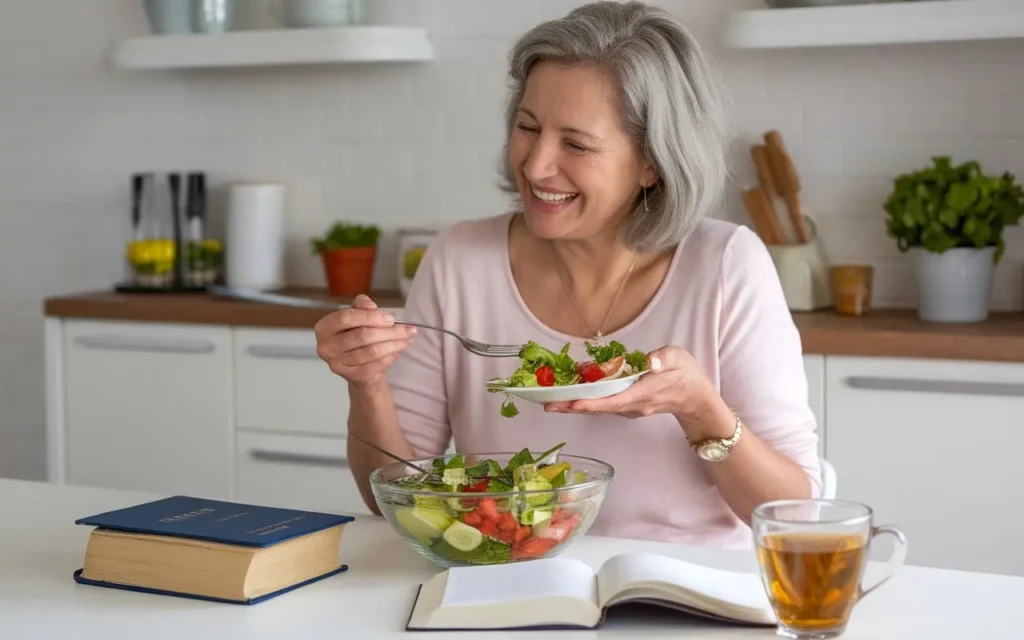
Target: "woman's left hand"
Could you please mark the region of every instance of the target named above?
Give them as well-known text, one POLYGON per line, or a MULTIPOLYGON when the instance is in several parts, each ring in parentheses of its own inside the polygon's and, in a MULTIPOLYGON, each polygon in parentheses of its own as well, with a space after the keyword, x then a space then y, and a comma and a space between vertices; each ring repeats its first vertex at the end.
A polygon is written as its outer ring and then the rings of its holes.
MULTIPOLYGON (((721 415, 730 416, 728 408, 691 354, 679 347, 666 346, 651 352, 648 356, 650 371, 623 392, 604 398, 545 404, 545 411, 568 413, 615 414, 630 418, 638 418, 660 413, 673 414, 687 432, 718 432, 721 415)), ((724 437, 731 434, 727 418, 725 430, 729 431, 724 437)))

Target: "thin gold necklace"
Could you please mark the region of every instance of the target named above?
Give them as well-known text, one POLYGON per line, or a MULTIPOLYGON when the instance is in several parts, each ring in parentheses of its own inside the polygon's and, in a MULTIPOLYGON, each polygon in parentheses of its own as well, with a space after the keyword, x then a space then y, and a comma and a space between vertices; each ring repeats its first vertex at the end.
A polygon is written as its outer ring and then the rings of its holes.
POLYGON ((579 315, 590 331, 594 336, 594 343, 601 344, 603 340, 603 330, 606 326, 612 312, 614 310, 628 280, 634 268, 637 257, 635 253, 626 273, 620 282, 619 287, 608 309, 600 326, 596 331, 590 323, 587 317, 573 293, 568 281, 567 269, 565 267, 563 262, 551 244, 552 252, 558 264, 560 277, 563 287, 573 303, 579 315))

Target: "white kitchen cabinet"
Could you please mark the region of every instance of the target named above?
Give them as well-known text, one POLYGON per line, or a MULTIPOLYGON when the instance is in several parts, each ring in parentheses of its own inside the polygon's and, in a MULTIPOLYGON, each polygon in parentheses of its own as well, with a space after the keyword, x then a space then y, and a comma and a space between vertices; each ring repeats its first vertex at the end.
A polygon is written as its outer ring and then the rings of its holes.
POLYGON ((349 407, 348 389, 345 380, 331 371, 326 363, 317 356, 315 336, 313 330, 235 328, 234 344, 236 424, 241 428, 341 437, 345 434, 349 407))
POLYGON ((1024 575, 1024 554, 1018 541, 1024 524, 1024 468, 1018 462, 1024 446, 1024 364, 828 356, 826 367, 827 457, 838 470, 838 497, 865 503, 875 510, 876 523, 892 523, 902 528, 909 538, 907 563, 946 568, 1024 575))
POLYGON ((238 477, 238 499, 243 502, 273 506, 352 514, 370 514, 369 510, 363 502, 348 464, 346 453, 346 439, 342 437, 303 436, 270 434, 240 430, 237 435, 236 462, 238 477))
MULTIPOLYGON (((312 329, 275 329, 235 327, 233 348, 236 383, 235 389, 236 422, 239 428, 337 437, 346 434, 349 408, 347 381, 334 373, 317 354, 315 333, 312 329)), ((401 315, 401 309, 387 309, 397 316, 401 315)))
POLYGON ((803 356, 804 367, 808 385, 809 403, 817 424, 818 444, 818 450, 819 456, 825 456, 825 443, 827 431, 825 425, 825 356, 816 354, 807 354, 803 356))
POLYGON ((233 453, 231 331, 229 327, 126 322, 69 320, 62 323, 63 397, 62 417, 65 425, 66 482, 168 494, 186 494, 215 498, 229 498, 233 491, 232 468, 233 453))

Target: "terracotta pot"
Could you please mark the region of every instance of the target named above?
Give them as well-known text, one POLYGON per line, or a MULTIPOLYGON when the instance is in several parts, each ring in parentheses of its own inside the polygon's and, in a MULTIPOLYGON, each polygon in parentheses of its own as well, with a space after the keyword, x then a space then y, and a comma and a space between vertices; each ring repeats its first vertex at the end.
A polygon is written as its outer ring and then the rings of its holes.
POLYGON ((329 291, 332 296, 351 296, 370 293, 371 284, 375 261, 376 247, 352 247, 323 252, 321 255, 329 291))

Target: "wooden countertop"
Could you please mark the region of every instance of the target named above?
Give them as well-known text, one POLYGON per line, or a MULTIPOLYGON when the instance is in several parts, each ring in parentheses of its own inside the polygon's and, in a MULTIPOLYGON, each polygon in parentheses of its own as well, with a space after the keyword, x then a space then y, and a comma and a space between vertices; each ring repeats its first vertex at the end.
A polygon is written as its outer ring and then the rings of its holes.
MULTIPOLYGON (((164 293, 128 294, 111 291, 102 291, 49 298, 44 303, 44 313, 48 316, 118 320, 213 324, 277 328, 312 328, 319 319, 332 310, 328 307, 320 308, 290 307, 228 299, 204 293, 164 293)), ((340 306, 352 304, 352 298, 334 298, 323 289, 303 288, 289 288, 274 292, 283 295, 313 299, 340 306)), ((372 296, 379 307, 400 308, 405 304, 399 292, 377 292, 372 296)))
MULTIPOLYGON (((884 309, 859 317, 842 316, 828 311, 793 314, 802 337, 804 352, 808 354, 954 359, 1024 363, 1024 313, 995 313, 984 323, 947 325, 921 322, 912 309, 884 309)), ((109 291, 49 298, 44 303, 44 313, 48 316, 89 319, 214 324, 275 328, 310 328, 331 309, 288 307, 224 299, 205 294, 125 294, 109 291)), ((278 293, 321 300, 340 305, 351 304, 351 299, 329 297, 323 289, 291 288, 278 293)), ((373 297, 381 307, 401 307, 404 301, 398 292, 378 292, 373 297)))
POLYGON ((883 309, 858 317, 845 316, 829 311, 793 314, 802 338, 804 353, 811 354, 885 357, 926 358, 1024 363, 1024 312, 992 313, 987 321, 979 323, 951 324, 922 322, 914 309, 883 309))

